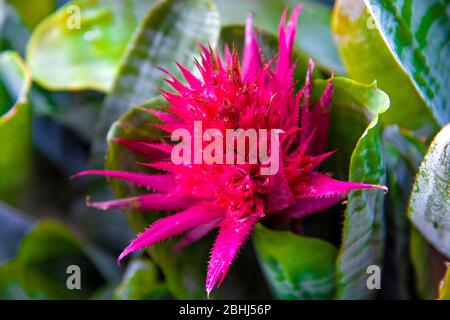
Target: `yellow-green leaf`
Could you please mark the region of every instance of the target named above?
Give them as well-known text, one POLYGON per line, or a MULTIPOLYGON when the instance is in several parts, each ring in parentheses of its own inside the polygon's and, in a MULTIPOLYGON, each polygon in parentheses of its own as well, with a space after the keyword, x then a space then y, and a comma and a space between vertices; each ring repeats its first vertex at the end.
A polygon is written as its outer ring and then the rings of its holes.
POLYGON ((20 193, 27 181, 31 170, 31 119, 29 102, 27 97, 31 82, 31 78, 29 73, 21 58, 17 53, 10 51, 5 51, 0 56, 0 167, 0 199, 11 201, 17 200, 20 193))
POLYGON ((102 91, 110 91, 114 77, 127 45, 140 21, 154 2, 153 0, 75 0, 68 3, 53 14, 44 19, 35 29, 28 44, 26 58, 32 72, 34 80, 44 87, 51 90, 73 90, 92 89, 102 91))
POLYGON ((448 57, 450 50, 449 32, 450 28, 449 12, 450 8, 450 2, 445 0, 367 0, 367 4, 371 10, 376 26, 382 34, 387 46, 395 55, 398 62, 410 78, 414 86, 433 114, 435 119, 440 125, 444 125, 450 121, 450 96, 448 92, 450 77, 450 63, 448 57))
POLYGON ((383 117, 384 123, 389 124, 395 123, 407 128, 414 130, 430 126, 435 126, 436 122, 433 117, 429 108, 415 86, 412 79, 397 60, 395 53, 390 50, 383 39, 382 35, 373 20, 363 0, 337 0, 334 8, 332 25, 339 52, 348 74, 351 78, 364 83, 370 83, 376 80, 379 88, 383 90, 389 95, 391 102, 391 107, 383 117))
POLYGON ((256 227, 253 233, 253 238, 257 256, 265 276, 275 296, 280 299, 330 299, 333 295, 335 288, 335 261, 337 253, 337 249, 331 244, 325 241, 315 238, 299 236, 289 232, 271 230, 259 224, 256 227))
POLYGON ((23 22, 29 29, 33 29, 40 21, 52 12, 56 7, 56 0, 41 0, 38 2, 34 0, 5 0, 13 6, 23 22))

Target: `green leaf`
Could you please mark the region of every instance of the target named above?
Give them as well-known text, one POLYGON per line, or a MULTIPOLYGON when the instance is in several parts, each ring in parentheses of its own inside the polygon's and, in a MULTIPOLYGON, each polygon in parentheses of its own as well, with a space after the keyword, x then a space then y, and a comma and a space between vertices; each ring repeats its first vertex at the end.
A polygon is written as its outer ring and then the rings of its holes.
POLYGON ((412 80, 413 84, 432 112, 439 125, 444 125, 450 121, 450 96, 447 91, 450 80, 450 63, 446 56, 450 51, 449 31, 450 25, 449 13, 450 7, 450 2, 443 0, 408 0, 404 1, 396 0, 369 0, 370 7, 377 26, 390 50, 394 53, 400 65, 412 80))
POLYGON ((450 300, 450 263, 448 263, 446 264, 447 268, 447 271, 445 277, 442 279, 439 290, 439 300, 450 300))
POLYGON ((253 233, 253 239, 259 261, 265 276, 275 296, 279 299, 330 299, 333 295, 335 288, 335 261, 337 253, 337 249, 331 244, 325 241, 314 238, 298 236, 290 232, 274 231, 258 224, 253 233))
POLYGON ((419 169, 411 194, 408 209, 408 215, 412 222, 427 240, 439 251, 448 258, 450 258, 450 216, 449 212, 450 204, 450 141, 450 125, 447 125, 438 133, 432 142, 428 151, 419 169))
POLYGON ((68 230, 63 225, 48 221, 42 221, 33 230, 28 233, 22 241, 16 258, 0 268, 0 296, 7 296, 18 289, 30 299, 81 299, 86 298, 102 285, 104 284, 104 280, 95 266, 91 261, 87 252, 82 243, 68 230), (81 272, 81 290, 69 290, 66 283, 69 276, 66 269, 72 265, 80 266, 81 272))
MULTIPOLYGON (((380 137, 381 123, 379 116, 389 108, 389 97, 374 84, 366 85, 344 78, 335 78, 333 82, 334 88, 329 139, 329 148, 339 150, 328 165, 332 172, 342 177, 346 175, 345 169, 350 162, 348 180, 373 184, 384 184, 386 175, 380 137)), ((343 238, 337 263, 337 297, 341 299, 358 299, 371 297, 373 293, 366 286, 367 272, 367 266, 375 264, 382 266, 382 255, 384 243, 383 190, 358 190, 349 193, 343 228, 343 238)), ((323 80, 314 81, 313 94, 316 98, 324 89, 327 82, 323 80)))
POLYGON ((305 3, 299 19, 297 36, 295 40, 297 50, 304 52, 308 56, 314 58, 321 67, 330 69, 339 74, 343 73, 344 69, 341 63, 334 44, 330 28, 331 20, 331 13, 329 8, 316 2, 309 0, 298 1, 296 0, 261 0, 257 1, 249 0, 216 0, 221 14, 223 27, 233 24, 244 24, 247 14, 251 12, 255 13, 254 20, 255 26, 265 29, 274 34, 278 34, 278 27, 283 10, 287 5, 291 9, 300 2, 305 3))
MULTIPOLYGON (((370 265, 377 265, 381 267, 383 263, 384 233, 384 214, 383 210, 384 196, 382 190, 359 190, 349 193, 343 229, 343 240, 338 261, 338 281, 339 285, 337 297, 341 299, 351 299, 371 297, 375 294, 369 290, 366 285, 367 269, 370 265)), ((385 178, 386 174, 382 154, 380 136, 381 124, 377 116, 371 123, 360 139, 351 157, 349 181, 357 181, 374 184, 385 184, 385 178)))
POLYGON ((116 289, 114 295, 114 299, 123 300, 140 300, 161 299, 168 298, 169 294, 167 290, 166 285, 159 280, 159 271, 151 261, 144 259, 139 259, 137 260, 133 260, 129 265, 120 285, 116 289))
POLYGON ((18 266, 12 262, 8 262, 0 266, 0 300, 23 300, 31 298, 27 294, 21 287, 18 279, 20 270, 16 267, 18 266))
POLYGON ((29 103, 27 95, 30 87, 31 79, 29 72, 18 54, 11 51, 7 51, 0 54, 0 162, 0 199, 12 202, 16 201, 27 182, 31 171, 31 120, 29 103))
POLYGON ((386 259, 385 281, 390 283, 391 292, 382 291, 387 294, 386 299, 410 299, 414 297, 410 284, 412 277, 412 270, 410 262, 410 241, 411 227, 406 215, 406 211, 409 193, 413 183, 414 177, 423 156, 425 143, 416 138, 411 132, 394 124, 385 128, 383 132, 383 152, 386 163, 387 173, 387 185, 389 189, 385 203, 387 235, 387 240, 386 247, 391 249, 386 250, 385 261, 386 259))
MULTIPOLYGON (((327 161, 324 164, 327 169, 341 179, 347 179, 349 172, 349 165, 351 156, 359 139, 366 129, 370 121, 374 119, 377 115, 386 111, 389 107, 389 98, 382 90, 378 89, 375 82, 369 85, 364 84, 345 78, 337 77, 333 79, 334 92, 332 99, 331 118, 329 135, 328 140, 328 149, 332 150, 337 149, 338 151, 327 161)), ((313 96, 316 100, 322 94, 328 81, 326 80, 315 80, 313 87, 313 96)))
POLYGON ((380 89, 388 93, 391 100, 391 107, 383 117, 383 122, 387 124, 397 124, 413 130, 424 128, 434 127, 436 123, 426 103, 415 87, 413 80, 403 68, 396 57, 386 44, 380 31, 374 23, 368 10, 365 5, 363 0, 337 0, 333 15, 333 30, 340 55, 348 73, 351 78, 364 83, 370 83, 376 79, 380 89))
POLYGON ((34 80, 44 87, 51 90, 71 90, 92 89, 102 91, 109 91, 113 85, 113 80, 128 43, 134 31, 154 1, 142 0, 103 0, 73 0, 42 21, 35 29, 28 44, 26 58, 32 72, 34 80))
POLYGON ((40 0, 38 5, 36 1, 30 0, 5 0, 15 8, 21 19, 29 29, 33 29, 40 21, 55 10, 56 6, 56 0, 40 0))
POLYGON ((96 130, 96 135, 92 151, 92 164, 100 164, 106 152, 105 136, 109 128, 114 121, 133 106, 137 105, 159 94, 160 88, 166 88, 163 72, 158 67, 163 67, 179 77, 180 73, 176 68, 175 61, 190 69, 194 68, 194 62, 199 53, 198 42, 205 45, 209 44, 214 48, 218 40, 219 32, 219 14, 214 4, 208 0, 165 0, 156 5, 144 19, 137 32, 122 65, 119 70, 112 92, 105 101, 96 130))
POLYGON ((410 242, 410 254, 412 263, 414 268, 415 278, 415 284, 418 297, 422 299, 435 299, 438 295, 438 288, 441 280, 445 273, 445 258, 429 244, 416 228, 413 227, 411 231, 410 242))

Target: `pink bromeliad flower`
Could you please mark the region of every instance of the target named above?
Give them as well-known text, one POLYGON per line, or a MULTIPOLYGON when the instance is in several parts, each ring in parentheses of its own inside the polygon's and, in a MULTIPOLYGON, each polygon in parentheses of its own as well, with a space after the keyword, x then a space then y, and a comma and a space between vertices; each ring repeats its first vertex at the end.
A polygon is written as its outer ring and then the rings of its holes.
POLYGON ((339 181, 317 171, 320 163, 333 152, 325 152, 329 124, 333 85, 331 80, 317 103, 311 101, 313 61, 309 62, 305 86, 296 94, 293 76, 295 65, 291 60, 298 16, 301 10, 300 4, 293 11, 287 24, 284 10, 279 29, 279 54, 269 62, 265 62, 254 33, 250 15, 247 21, 242 64, 235 52, 225 48, 224 60, 216 53, 203 47, 201 59, 197 66, 201 76, 201 80, 183 67, 179 66, 187 84, 182 83, 172 76, 167 80, 177 93, 162 92, 170 106, 164 111, 149 110, 164 122, 159 128, 170 133, 179 127, 192 131, 194 121, 202 121, 204 128, 217 128, 223 132, 227 129, 280 129, 280 167, 276 175, 260 175, 261 164, 175 164, 170 161, 171 144, 160 144, 139 140, 116 140, 115 142, 151 158, 153 153, 166 153, 169 160, 153 161, 144 165, 161 170, 166 173, 150 174, 102 170, 93 170, 82 172, 75 176, 96 174, 118 179, 154 190, 155 192, 134 197, 105 202, 89 203, 93 207, 104 209, 116 208, 167 211, 176 212, 157 221, 135 239, 120 255, 119 261, 130 253, 174 236, 185 233, 179 244, 179 248, 191 243, 214 229, 219 230, 212 250, 207 273, 206 288, 208 295, 224 278, 238 250, 260 220, 273 215, 283 215, 289 218, 301 218, 323 210, 344 200, 350 191, 357 189, 386 188, 383 186, 339 181))

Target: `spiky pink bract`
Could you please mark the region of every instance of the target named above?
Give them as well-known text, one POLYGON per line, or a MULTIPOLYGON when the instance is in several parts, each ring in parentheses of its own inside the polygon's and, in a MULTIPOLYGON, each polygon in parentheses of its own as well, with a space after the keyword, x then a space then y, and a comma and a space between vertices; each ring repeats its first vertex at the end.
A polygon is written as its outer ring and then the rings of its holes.
MULTIPOLYGON (((88 203, 94 207, 102 209, 117 208, 132 208, 146 210, 174 210, 179 212, 159 220, 136 238, 120 255, 119 260, 132 252, 152 245, 167 238, 186 232, 186 236, 180 241, 179 247, 185 246, 218 227, 219 232, 211 253, 206 280, 207 294, 223 280, 237 252, 258 221, 270 215, 280 214, 293 218, 300 218, 325 209, 343 200, 350 191, 356 189, 385 188, 377 185, 339 181, 317 171, 319 164, 333 152, 325 152, 333 88, 331 80, 317 103, 311 100, 313 61, 309 62, 305 86, 296 94, 293 74, 295 66, 291 60, 296 30, 297 18, 302 8, 297 5, 286 25, 286 9, 283 14, 279 29, 279 54, 270 62, 265 62, 252 27, 251 15, 247 21, 242 65, 235 51, 225 50, 225 62, 217 53, 203 47, 201 61, 196 63, 201 80, 179 64, 187 85, 169 74, 168 82, 176 92, 161 91, 170 106, 166 112, 150 111, 164 122, 158 127, 170 133, 177 128, 187 128, 194 136, 194 121, 202 121, 204 128, 215 128, 224 133, 226 129, 281 129, 280 168, 276 175, 260 175, 261 164, 184 164, 176 165, 169 161, 151 162, 144 165, 169 172, 165 174, 147 174, 111 171, 86 171, 77 175, 99 174, 123 180, 152 189, 157 193, 99 203, 88 203)), ((137 140, 116 140, 123 145, 151 159, 155 152, 170 153, 172 146, 137 140)))

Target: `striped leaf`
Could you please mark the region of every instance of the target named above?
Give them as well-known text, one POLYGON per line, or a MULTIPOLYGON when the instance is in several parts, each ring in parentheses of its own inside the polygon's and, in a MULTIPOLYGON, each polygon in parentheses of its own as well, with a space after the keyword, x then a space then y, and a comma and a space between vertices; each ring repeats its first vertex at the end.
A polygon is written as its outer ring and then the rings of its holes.
POLYGON ((439 251, 448 258, 450 258, 450 182, 450 125, 447 125, 438 133, 432 142, 428 151, 419 169, 411 194, 408 209, 408 215, 412 222, 426 239, 439 251))
MULTIPOLYGON (((340 78, 335 78, 329 142, 329 148, 339 150, 331 163, 327 163, 332 172, 341 175, 347 174, 342 169, 350 163, 348 175, 348 180, 374 184, 385 184, 385 170, 380 138, 381 124, 379 116, 389 108, 389 98, 384 92, 378 89, 375 84, 369 85, 364 85, 348 79, 340 78)), ((357 190, 350 193, 348 199, 344 222, 342 243, 337 261, 337 299, 357 299, 370 298, 374 293, 366 287, 367 273, 367 266, 376 265, 382 266, 382 261, 384 241, 383 192, 379 190, 357 190)), ((322 92, 326 84, 324 80, 316 80, 313 93, 316 96, 322 92)))
POLYGON ((449 13, 450 7, 450 2, 445 0, 393 0, 367 0, 371 12, 377 27, 381 32, 388 47, 393 53, 401 66, 411 79, 415 88, 431 110, 435 118, 440 125, 444 125, 450 121, 450 96, 447 91, 450 80, 450 62, 448 58, 450 51, 449 31, 450 25, 449 13))
POLYGON ((164 87, 164 75, 158 67, 162 67, 178 75, 175 61, 189 68, 194 69, 194 59, 199 53, 198 42, 215 47, 218 39, 220 26, 218 10, 210 0, 164 0, 154 7, 144 19, 136 33, 117 75, 111 94, 106 98, 96 130, 92 154, 93 165, 102 163, 106 150, 105 136, 111 124, 131 107, 142 103, 158 94, 160 89, 164 87))
POLYGON ((377 26, 363 0, 337 0, 334 9, 332 27, 343 63, 349 75, 352 79, 366 83, 370 83, 376 80, 379 88, 388 93, 391 100, 391 107, 383 117, 383 122, 387 124, 396 124, 409 129, 414 130, 436 126, 436 122, 425 101, 416 89, 413 80, 398 60, 395 53, 384 41, 382 32, 377 26))
POLYGON ((114 299, 119 300, 149 300, 170 298, 170 296, 164 283, 159 278, 158 270, 150 260, 146 259, 138 259, 131 262, 119 286, 115 290, 114 295, 114 299))
POLYGON ((331 244, 322 240, 308 237, 298 236, 290 232, 274 231, 266 228, 260 224, 256 226, 253 235, 253 240, 261 267, 274 295, 279 299, 330 299, 333 295, 335 288, 335 260, 337 253, 337 249, 331 244))

